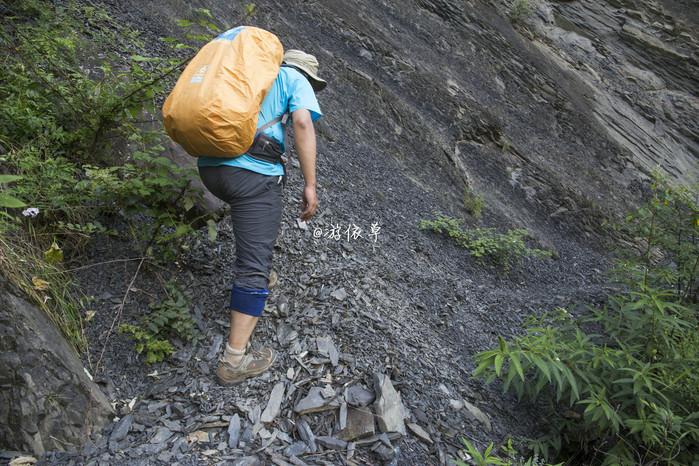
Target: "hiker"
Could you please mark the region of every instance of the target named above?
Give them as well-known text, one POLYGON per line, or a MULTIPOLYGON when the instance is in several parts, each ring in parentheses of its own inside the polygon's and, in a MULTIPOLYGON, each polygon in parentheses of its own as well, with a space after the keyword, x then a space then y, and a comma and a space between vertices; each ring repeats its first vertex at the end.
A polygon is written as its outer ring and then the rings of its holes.
POLYGON ((314 56, 293 48, 284 54, 281 68, 272 86, 263 101, 259 112, 257 128, 263 143, 254 143, 246 154, 234 158, 202 157, 198 158, 198 166, 203 185, 217 197, 229 204, 236 244, 235 276, 230 299, 230 333, 216 372, 219 382, 226 385, 237 383, 264 372, 273 364, 276 354, 272 348, 249 349, 249 341, 265 305, 269 290, 276 282, 276 273, 270 278, 274 246, 281 222, 282 204, 282 188, 284 184, 285 170, 281 157, 284 150, 286 124, 283 116, 287 113, 293 125, 295 146, 305 183, 302 198, 301 220, 308 220, 315 214, 318 204, 316 190, 316 142, 313 122, 322 116, 315 94, 326 86, 326 82, 318 76, 318 61, 314 56))

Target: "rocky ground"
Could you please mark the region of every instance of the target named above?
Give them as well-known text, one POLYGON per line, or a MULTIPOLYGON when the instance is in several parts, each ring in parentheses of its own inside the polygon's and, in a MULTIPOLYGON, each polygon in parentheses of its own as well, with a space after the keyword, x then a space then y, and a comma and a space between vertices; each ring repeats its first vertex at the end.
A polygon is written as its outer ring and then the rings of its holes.
MULTIPOLYGON (((281 354, 271 372, 233 388, 218 387, 212 375, 228 326, 225 307, 231 279, 233 239, 228 219, 220 221, 218 238, 211 244, 202 230, 182 261, 140 270, 119 321, 135 323, 151 301, 162 297, 162 282, 174 275, 190 297, 202 339, 193 344, 182 343, 172 361, 144 366, 123 334, 106 337, 139 261, 111 262, 79 271, 79 280, 86 293, 95 297, 95 315, 86 328, 91 347, 85 366, 93 367, 105 349, 96 377, 117 409, 119 420, 78 453, 49 453, 42 461, 50 464, 445 464, 455 457, 463 436, 481 445, 511 436, 532 436, 544 422, 531 408, 470 377, 474 353, 494 345, 498 336, 518 332, 525 317, 554 307, 603 300, 609 252, 602 248, 602 221, 634 205, 655 161, 666 173, 684 181, 696 177, 696 46, 680 18, 681 2, 664 11, 662 4, 638 1, 635 10, 616 2, 542 2, 527 26, 512 27, 500 3, 417 0, 413 2, 326 1, 290 3, 258 1, 252 23, 276 31, 287 48, 305 48, 317 54, 330 85, 318 98, 326 115, 318 125, 320 212, 307 226, 297 221, 302 180, 293 159, 285 192, 285 212, 274 263, 280 278, 252 344, 273 346, 281 354), (437 212, 460 216, 472 225, 530 229, 533 244, 556 252, 552 259, 528 259, 506 276, 478 262, 443 238, 418 230, 417 223, 437 212), (486 200, 481 221, 465 214, 463 191, 474 190, 486 200), (654 48, 663 58, 652 61, 638 48, 623 45, 640 40, 668 45, 676 54, 654 48), (361 228, 362 238, 346 237, 351 225, 361 228), (661 19, 658 33, 645 23, 661 19), (339 225, 340 238, 329 235, 339 225)), ((146 3, 131 1, 102 2, 114 16, 140 30, 154 52, 166 53, 157 37, 171 33, 173 19, 189 15, 189 7, 176 0, 146 3)), ((94 245, 89 258, 94 264, 139 256, 130 243, 112 239, 94 245)), ((202 1, 226 27, 241 23, 242 5, 202 1)))
MULTIPOLYGON (((274 370, 257 379, 232 388, 218 387, 212 377, 228 326, 225 304, 229 286, 233 239, 228 220, 221 221, 219 237, 212 245, 202 232, 187 259, 172 266, 191 299, 202 339, 194 345, 184 344, 170 362, 148 366, 136 357, 126 336, 112 334, 97 378, 123 418, 102 439, 90 444, 74 462, 212 464, 227 460, 234 464, 254 464, 253 455, 263 464, 302 464, 378 464, 382 462, 436 464, 454 456, 463 434, 480 442, 531 433, 538 421, 531 410, 470 378, 473 353, 492 345, 497 334, 515 331, 527 315, 559 305, 599 298, 605 292, 600 284, 603 259, 590 249, 559 249, 560 259, 532 259, 506 277, 477 263, 443 239, 416 229, 417 220, 438 201, 418 196, 411 183, 393 183, 396 194, 416 197, 411 214, 379 206, 353 211, 364 215, 354 221, 366 230, 362 239, 313 238, 316 227, 329 232, 332 223, 346 225, 349 220, 330 206, 350 204, 348 195, 324 188, 323 213, 307 226, 296 221, 301 180, 296 169, 286 190, 286 211, 275 262, 280 278, 254 339, 254 345, 271 345, 281 353, 274 370), (382 226, 375 243, 361 217, 382 226), (378 395, 389 408, 374 402, 378 395)), ((81 283, 95 297, 96 315, 88 325, 93 368, 127 284, 137 265, 136 261, 84 270, 81 283)), ((155 269, 139 274, 121 320, 136 322, 154 296, 160 296, 161 279, 174 271, 155 269)), ((127 245, 109 242, 93 253, 104 261, 129 257, 127 245)), ((365 189, 377 181, 370 176, 356 182, 358 190, 365 189)), ((332 176, 327 165, 321 164, 321 179, 332 176)), ((71 455, 60 455, 46 460, 70 462, 71 455)))

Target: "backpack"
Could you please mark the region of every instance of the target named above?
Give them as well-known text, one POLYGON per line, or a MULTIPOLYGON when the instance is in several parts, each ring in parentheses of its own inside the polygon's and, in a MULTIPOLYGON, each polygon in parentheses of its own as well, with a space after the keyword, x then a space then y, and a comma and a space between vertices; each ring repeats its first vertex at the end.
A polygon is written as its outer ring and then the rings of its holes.
POLYGON ((162 109, 165 129, 170 137, 179 144, 192 156, 225 157, 235 157, 243 154, 250 148, 256 135, 258 114, 263 100, 278 75, 283 55, 283 48, 278 38, 272 33, 255 27, 241 26, 225 32, 204 46, 190 62, 181 75, 172 91, 166 99, 162 109))

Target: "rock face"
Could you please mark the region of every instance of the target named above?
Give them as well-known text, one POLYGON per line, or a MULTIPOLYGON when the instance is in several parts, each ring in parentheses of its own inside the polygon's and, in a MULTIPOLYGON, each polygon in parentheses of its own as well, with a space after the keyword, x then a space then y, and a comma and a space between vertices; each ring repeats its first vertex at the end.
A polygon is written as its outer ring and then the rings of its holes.
POLYGON ((40 310, 12 292, 4 279, 0 278, 0 388, 0 449, 28 451, 38 455, 47 450, 69 450, 82 444, 91 433, 99 429, 111 419, 112 411, 109 401, 87 375, 78 357, 47 316, 40 310))
POLYGON ((699 86, 697 53, 699 48, 692 34, 695 30, 684 11, 672 15, 671 1, 637 1, 599 2, 585 0, 577 2, 538 2, 538 12, 526 20, 535 35, 547 39, 535 42, 540 51, 585 89, 582 93, 588 97, 592 115, 629 162, 641 171, 649 172, 656 168, 684 183, 696 182, 698 175, 697 156, 699 149, 697 116, 699 112, 697 93, 699 86))

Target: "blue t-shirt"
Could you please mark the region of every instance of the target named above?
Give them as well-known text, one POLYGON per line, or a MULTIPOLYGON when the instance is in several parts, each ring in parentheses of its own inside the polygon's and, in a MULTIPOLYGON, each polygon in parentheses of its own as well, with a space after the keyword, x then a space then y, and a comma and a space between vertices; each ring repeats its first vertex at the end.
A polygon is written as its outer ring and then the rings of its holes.
MULTIPOLYGON (((310 111, 312 120, 316 121, 322 115, 314 92, 308 80, 296 69, 282 66, 278 75, 262 103, 258 118, 257 128, 261 127, 267 122, 281 116, 286 112, 291 113, 299 109, 306 109, 310 111)), ((247 154, 235 158, 203 157, 198 157, 198 166, 203 167, 224 165, 243 168, 265 175, 278 176, 285 174, 281 163, 271 163, 253 158, 247 154)), ((284 146, 285 130, 280 122, 263 131, 267 135, 273 137, 284 146)))

